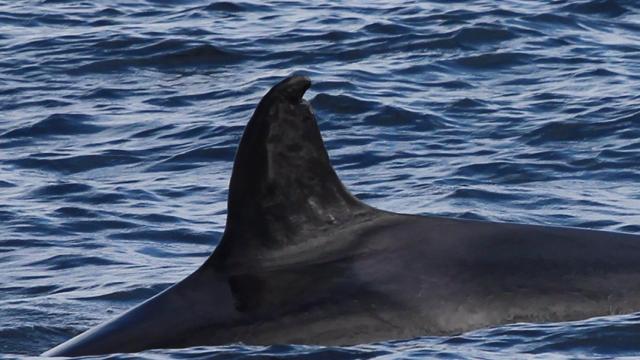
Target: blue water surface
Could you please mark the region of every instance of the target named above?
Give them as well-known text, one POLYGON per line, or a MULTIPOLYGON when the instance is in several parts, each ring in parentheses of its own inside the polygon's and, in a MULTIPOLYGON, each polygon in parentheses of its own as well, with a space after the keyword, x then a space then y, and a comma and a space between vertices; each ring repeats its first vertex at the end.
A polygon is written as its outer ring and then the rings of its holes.
MULTIPOLYGON (((0 353, 6 358, 37 354, 137 304, 194 271, 215 248, 225 224, 227 188, 236 145, 259 98, 278 80, 293 73, 311 76, 313 84, 306 97, 314 107, 333 163, 350 191, 370 204, 391 211, 513 222, 583 227, 640 234, 640 2, 633 0, 339 1, 217 2, 210 0, 46 0, 0 1, 0 353)), ((275 345, 270 347, 231 346, 149 351, 134 355, 114 355, 109 359, 210 358, 216 359, 265 358, 343 359, 379 358, 509 359, 518 358, 615 358, 640 354, 640 313, 555 324, 516 324, 449 337, 430 337, 345 347, 275 345)))

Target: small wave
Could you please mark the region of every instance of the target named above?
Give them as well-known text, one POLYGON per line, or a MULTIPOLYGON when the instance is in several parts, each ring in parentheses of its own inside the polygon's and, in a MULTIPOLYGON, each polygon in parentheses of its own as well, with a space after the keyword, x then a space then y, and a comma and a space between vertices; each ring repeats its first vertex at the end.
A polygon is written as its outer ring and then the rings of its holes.
POLYGON ((55 210, 55 213, 60 215, 66 218, 69 217, 98 217, 99 215, 94 211, 82 208, 68 206, 64 206, 59 208, 55 210))
POLYGON ((474 199, 478 200, 496 202, 500 202, 517 201, 522 199, 521 196, 511 194, 503 192, 495 191, 490 191, 482 189, 465 188, 461 188, 455 190, 446 196, 449 198, 460 199, 474 199))
POLYGON ((202 191, 207 190, 208 187, 195 185, 185 186, 179 189, 162 189, 156 190, 156 194, 170 198, 179 198, 191 195, 190 194, 202 191))
POLYGON ((555 150, 538 150, 540 151, 535 151, 524 153, 517 155, 517 159, 525 159, 529 160, 533 159, 541 161, 566 161, 567 156, 570 155, 564 152, 555 150))
POLYGON ((126 97, 132 93, 131 89, 117 88, 98 88, 90 91, 81 97, 83 99, 121 99, 126 97))
MULTIPOLYGON (((545 342, 534 348, 529 352, 534 354, 563 352, 580 352, 597 355, 614 353, 618 356, 623 356, 626 352, 630 355, 637 355, 638 347, 636 335, 640 328, 640 324, 620 321, 621 322, 605 323, 596 325, 587 323, 582 326, 567 326, 558 334, 552 338, 547 338, 545 342)), ((585 322, 591 322, 595 320, 585 322)))
POLYGON ((389 161, 391 161, 399 158, 406 159, 416 156, 407 152, 397 151, 392 153, 379 151, 381 152, 372 152, 365 154, 344 154, 336 159, 336 167, 341 170, 366 168, 389 161))
POLYGON ((127 50, 125 54, 132 57, 145 57, 176 53, 183 51, 187 51, 192 48, 191 44, 187 41, 179 39, 165 39, 153 43, 149 45, 145 43, 144 46, 136 47, 127 50))
POLYGON ((126 68, 152 67, 161 68, 203 67, 217 65, 230 65, 243 60, 247 57, 238 53, 207 44, 203 44, 183 50, 174 51, 152 56, 140 57, 134 57, 104 60, 97 61, 82 65, 70 72, 76 74, 114 72, 121 71, 126 68))
POLYGON ((44 48, 49 48, 62 47, 66 45, 65 41, 59 38, 48 38, 42 39, 38 38, 38 39, 23 42, 12 45, 9 49, 13 51, 36 51, 40 50, 44 48))
POLYGON ((429 115, 411 111, 397 107, 388 105, 385 105, 378 110, 373 114, 365 117, 364 122, 369 125, 378 126, 390 126, 395 127, 404 126, 408 126, 415 130, 424 131, 430 131, 446 127, 445 123, 436 117, 429 115))
POLYGON ((85 20, 81 19, 71 16, 63 15, 65 14, 48 13, 43 15, 35 16, 32 20, 39 24, 46 25, 51 25, 74 26, 81 26, 86 24, 85 20))
POLYGON ((103 130, 103 127, 88 123, 94 119, 90 116, 82 114, 53 114, 42 120, 30 125, 20 127, 3 133, 0 137, 6 138, 27 137, 41 137, 61 135, 76 135, 97 133, 103 130))
POLYGON ((313 84, 313 87, 316 91, 321 92, 332 90, 339 89, 346 91, 352 91, 356 89, 353 83, 348 81, 342 80, 321 80, 313 84))
POLYGON ((589 69, 580 72, 575 75, 576 78, 586 78, 603 77, 614 76, 621 75, 611 70, 610 70, 602 68, 597 68, 593 69, 589 69))
MULTIPOLYGON (((77 330, 73 331, 63 327, 54 326, 32 325, 27 323, 18 325, 8 326, 4 326, 0 328, 0 337, 3 341, 3 345, 1 348, 3 353, 0 357, 4 359, 20 359, 18 354, 31 355, 40 353, 48 349, 55 343, 60 343, 77 334, 77 330)), ((33 358, 33 356, 25 357, 25 359, 33 358)))
POLYGON ((499 161, 493 162, 477 163, 459 167, 453 175, 471 178, 487 178, 497 183, 512 184, 526 183, 538 181, 549 181, 551 174, 557 174, 559 170, 564 172, 571 171, 567 166, 548 164, 537 165, 529 164, 521 164, 499 161), (549 168, 554 169, 551 171, 542 169, 549 168))
POLYGON ((159 126, 154 128, 141 131, 131 135, 134 138, 144 138, 153 136, 159 133, 174 129, 177 126, 170 124, 169 125, 165 125, 159 126))
POLYGON ((53 158, 46 158, 28 157, 12 160, 8 160, 5 162, 19 167, 43 170, 69 174, 82 172, 102 168, 131 164, 139 162, 140 158, 131 155, 115 154, 105 154, 68 156, 53 158))
MULTIPOLYGON (((577 227, 591 229, 603 229, 612 228, 620 224, 620 223, 616 221, 606 220, 595 220, 591 221, 587 221, 578 223, 575 226, 577 227)), ((596 205, 600 205, 602 204, 598 204, 596 205)))
POLYGON ((193 103, 199 101, 208 100, 219 99, 224 96, 232 96, 237 93, 237 92, 232 89, 227 90, 222 90, 210 91, 206 92, 187 95, 180 95, 172 96, 161 98, 155 97, 144 101, 147 103, 159 106, 176 107, 193 105, 193 103))
POLYGON ((1 297, 15 299, 19 297, 34 296, 43 295, 56 292, 61 286, 55 285, 37 285, 35 286, 26 287, 6 286, 0 287, 0 293, 2 293, 1 297))
POLYGON ((8 181, 2 180, 0 180, 0 188, 6 188, 15 187, 18 186, 14 183, 8 181))
POLYGON ((50 270, 64 270, 78 267, 97 266, 126 265, 126 263, 124 263, 96 256, 68 255, 55 255, 43 260, 37 261, 29 264, 35 266, 43 266, 50 270))
POLYGON ((127 34, 118 34, 103 38, 102 38, 92 45, 96 48, 108 53, 115 51, 122 50, 126 51, 137 46, 141 46, 147 44, 149 40, 145 37, 135 36, 127 34))
POLYGON ((111 20, 105 19, 101 19, 99 20, 93 21, 88 24, 89 26, 94 27, 100 27, 113 26, 119 24, 119 22, 111 20))
POLYGON ((534 24, 538 25, 543 24, 547 24, 556 27, 560 25, 567 27, 574 28, 583 28, 578 23, 574 17, 564 16, 552 13, 542 13, 540 14, 523 17, 525 18, 522 19, 530 21, 534 24))
POLYGON ((369 101, 357 99, 357 98, 346 95, 340 95, 318 94, 311 101, 311 103, 317 110, 324 111, 331 113, 354 114, 363 113, 374 109, 377 107, 377 103, 369 101))
POLYGON ((456 101, 451 104, 450 107, 454 109, 476 109, 474 110, 485 108, 487 107, 487 104, 481 100, 473 99, 465 97, 465 98, 456 101))
POLYGON ((608 17, 617 17, 626 13, 629 11, 615 0, 588 0, 590 1, 574 2, 563 7, 559 10, 573 14, 578 13, 578 14, 593 15, 600 15, 608 17))
MULTIPOLYGON (((53 245, 48 241, 31 239, 27 240, 21 239, 8 239, 4 240, 0 239, 0 247, 5 248, 14 248, 18 249, 23 248, 27 246, 30 248, 49 248, 53 245)), ((10 214, 13 219, 16 215, 10 214)))
POLYGON ((220 1, 216 2, 213 2, 206 6, 199 8, 203 10, 209 11, 229 13, 252 12, 259 12, 271 10, 271 6, 265 4, 242 2, 233 2, 220 1))
POLYGON ((467 82, 460 80, 451 80, 449 81, 442 81, 427 83, 428 86, 441 87, 447 89, 468 89, 473 88, 473 86, 467 82))
POLYGON ((390 35, 405 34, 411 32, 411 28, 400 24, 390 23, 383 23, 378 22, 370 24, 363 27, 361 30, 371 33, 378 34, 386 34, 390 35))
POLYGON ((462 45, 473 46, 484 44, 500 42, 510 40, 517 38, 517 34, 512 30, 482 26, 474 26, 472 27, 465 27, 455 32, 455 33, 450 39, 462 45))
POLYGON ((383 107, 375 113, 364 118, 364 121, 369 124, 379 126, 398 126, 411 124, 419 120, 423 116, 421 114, 388 105, 383 107))
POLYGON ((119 192, 90 191, 92 192, 78 194, 74 194, 66 196, 65 201, 68 202, 75 202, 85 204, 97 205, 102 204, 112 204, 124 202, 131 199, 124 194, 119 192))
POLYGON ((212 11, 230 12, 232 13, 237 12, 241 12, 246 11, 245 7, 240 4, 236 3, 228 2, 214 2, 206 6, 202 7, 203 10, 212 11))
POLYGON ((183 96, 171 96, 173 97, 161 98, 155 98, 149 99, 144 101, 145 103, 162 107, 184 107, 188 106, 193 105, 190 101, 185 100, 183 96))
POLYGON ((161 214, 131 214, 130 217, 137 220, 142 221, 149 223, 169 223, 173 224, 182 222, 185 220, 181 218, 176 216, 161 214))
POLYGON ((63 107, 68 106, 73 104, 70 102, 53 99, 45 99, 43 100, 28 101, 22 102, 17 102, 13 104, 8 104, 3 108, 6 110, 14 110, 23 108, 38 107, 48 108, 63 107))
POLYGON ((216 147, 206 146, 200 148, 189 150, 179 154, 175 155, 152 166, 147 170, 152 171, 171 171, 188 169, 205 165, 215 161, 231 161, 235 154, 235 146, 228 146, 216 147))
POLYGON ((422 11, 418 12, 415 16, 408 16, 403 18, 403 23, 412 25, 413 26, 434 22, 439 22, 444 23, 451 22, 464 23, 464 21, 472 20, 476 18, 478 14, 472 11, 461 9, 447 10, 440 11, 427 15, 422 11))
POLYGON ((625 226, 620 226, 616 231, 626 232, 631 233, 640 234, 640 225, 623 225, 625 226))
POLYGON ((85 184, 77 183, 63 183, 59 184, 48 185, 40 187, 31 193, 34 196, 38 196, 55 197, 64 196, 70 194, 84 192, 91 190, 91 186, 85 184))
POLYGON ((499 52, 497 53, 490 53, 478 55, 460 57, 460 58, 453 60, 454 64, 473 69, 500 69, 524 64, 530 62, 532 55, 518 52, 499 52))
POLYGON ((72 0, 41 0, 41 3, 45 5, 52 4, 72 4, 75 2, 72 0))
POLYGON ((82 233, 96 233, 105 230, 121 230, 135 228, 139 226, 134 223, 128 221, 116 220, 78 220, 76 221, 68 221, 63 224, 63 228, 71 232, 82 233))
MULTIPOLYGON (((162 55, 149 59, 149 62, 157 64, 161 66, 167 66, 171 67, 189 65, 223 65, 233 63, 241 60, 245 57, 238 53, 222 49, 212 45, 204 44, 183 51, 162 55)), ((145 63, 144 59, 141 63, 145 63)))
MULTIPOLYGON (((29 17, 30 14, 6 12, 2 11, 0 11, 0 21, 4 24, 10 25, 23 26, 26 21, 29 17)), ((6 36, 4 34, 3 38, 6 36)))
POLYGON ((545 124, 523 136, 522 139, 532 146, 549 142, 570 141, 583 141, 585 140, 619 135, 623 132, 636 131, 640 131, 635 121, 640 118, 640 113, 636 113, 631 115, 612 120, 599 122, 583 121, 572 120, 568 121, 554 121, 545 124))
POLYGON ((125 13, 117 9, 108 7, 110 8, 104 8, 100 10, 95 13, 95 16, 116 17, 120 16, 125 15, 125 13))

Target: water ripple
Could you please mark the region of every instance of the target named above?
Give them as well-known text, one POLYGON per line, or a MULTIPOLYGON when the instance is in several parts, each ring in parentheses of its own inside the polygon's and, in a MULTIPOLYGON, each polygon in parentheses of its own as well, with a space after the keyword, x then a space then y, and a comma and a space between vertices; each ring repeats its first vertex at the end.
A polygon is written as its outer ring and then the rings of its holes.
POLYGON ((102 127, 88 123, 92 119, 90 116, 82 114, 52 114, 44 119, 33 124, 13 129, 1 134, 0 137, 8 138, 21 137, 42 137, 56 135, 69 135, 92 134, 100 131, 104 128, 102 127))

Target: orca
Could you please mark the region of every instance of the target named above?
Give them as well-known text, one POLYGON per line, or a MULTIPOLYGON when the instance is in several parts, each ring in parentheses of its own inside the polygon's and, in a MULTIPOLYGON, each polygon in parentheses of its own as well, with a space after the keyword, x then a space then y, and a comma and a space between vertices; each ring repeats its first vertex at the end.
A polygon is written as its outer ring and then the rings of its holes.
POLYGON ((433 216, 406 215, 379 210, 358 200, 347 191, 333 169, 312 110, 302 96, 311 84, 307 77, 293 76, 278 83, 261 99, 244 132, 236 154, 230 182, 226 228, 217 248, 201 267, 185 279, 129 311, 42 354, 48 356, 72 356, 141 351, 147 349, 242 343, 251 345, 288 344, 347 345, 431 335, 452 335, 475 329, 517 322, 555 322, 640 311, 640 235, 561 227, 490 222, 433 216))

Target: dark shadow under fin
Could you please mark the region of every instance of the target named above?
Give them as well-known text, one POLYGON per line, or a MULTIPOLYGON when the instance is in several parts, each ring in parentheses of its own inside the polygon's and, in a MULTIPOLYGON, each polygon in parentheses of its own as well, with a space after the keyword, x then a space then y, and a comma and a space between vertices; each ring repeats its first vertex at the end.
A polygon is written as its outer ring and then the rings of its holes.
POLYGON ((307 77, 295 76, 286 79, 276 85, 262 98, 246 128, 237 151, 229 188, 227 223, 222 240, 209 261, 218 267, 247 262, 275 250, 313 240, 309 235, 327 228, 347 223, 355 217, 374 210, 352 196, 343 185, 332 167, 310 104, 301 98, 311 84, 307 77))

